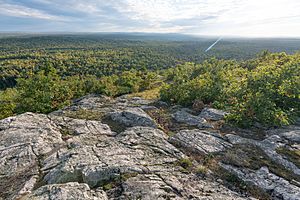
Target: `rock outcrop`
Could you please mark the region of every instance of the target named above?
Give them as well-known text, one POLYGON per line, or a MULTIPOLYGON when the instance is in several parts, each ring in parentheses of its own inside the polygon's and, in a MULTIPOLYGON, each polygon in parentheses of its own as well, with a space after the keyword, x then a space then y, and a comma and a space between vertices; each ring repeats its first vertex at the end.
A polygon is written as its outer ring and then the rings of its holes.
MULTIPOLYGON (((136 97, 132 98, 124 96, 114 99, 103 96, 90 95, 75 101, 73 105, 47 115, 28 113, 0 120, 0 199, 44 200, 57 199, 91 199, 95 200, 124 199, 218 199, 222 200, 263 198, 253 191, 238 186, 228 180, 237 180, 229 177, 235 176, 242 182, 248 183, 261 190, 265 193, 263 197, 267 197, 275 199, 299 199, 300 189, 299 184, 299 162, 298 158, 300 129, 297 125, 280 129, 267 130, 263 140, 247 139, 237 132, 225 133, 213 127, 213 123, 221 123, 226 113, 218 110, 206 108, 198 115, 185 108, 173 109, 166 105, 157 107, 152 101, 136 97), (266 162, 262 161, 256 166, 243 155, 243 145, 247 145, 254 150, 260 149, 270 161, 266 162), (186 125, 177 127, 173 133, 166 132, 160 122, 169 123, 168 116, 177 123, 186 125), (166 115, 165 119, 157 120, 151 114, 151 110, 162 111, 166 115), (275 170, 277 164, 281 171, 275 170)), ((258 159, 252 162, 258 162, 261 154, 251 156, 258 159)))
POLYGON ((264 190, 270 193, 272 193, 273 198, 275 199, 279 199, 288 200, 292 199, 297 200, 295 199, 300 199, 300 191, 298 186, 292 184, 288 181, 272 173, 270 173, 268 168, 267 167, 263 167, 257 170, 243 169, 239 169, 232 166, 224 165, 222 165, 224 168, 234 173, 240 178, 244 181, 258 186, 264 190))
POLYGON ((196 129, 194 130, 183 130, 171 137, 170 137, 169 141, 176 146, 198 153, 203 154, 207 154, 220 152, 231 146, 231 144, 225 141, 220 135, 206 131, 201 131, 196 129))

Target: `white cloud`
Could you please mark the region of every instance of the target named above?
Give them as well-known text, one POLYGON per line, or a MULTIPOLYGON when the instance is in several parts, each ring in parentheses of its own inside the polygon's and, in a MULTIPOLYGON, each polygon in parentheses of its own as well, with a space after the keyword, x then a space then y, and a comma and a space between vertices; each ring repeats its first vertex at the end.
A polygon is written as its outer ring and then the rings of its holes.
POLYGON ((24 17, 41 19, 50 20, 64 21, 66 19, 63 17, 52 15, 42 11, 19 5, 15 5, 11 4, 3 3, 0 2, 0 11, 1 15, 4 15, 16 17, 24 17))
POLYGON ((58 0, 28 0, 28 3, 19 4, 17 0, 6 0, 7 4, 0 2, 0 13, 3 15, 36 18, 57 21, 67 19, 72 19, 72 23, 76 24, 77 31, 119 31, 176 32, 209 35, 231 35, 254 36, 300 36, 300 0, 70 0, 66 1, 58 0), (34 9, 34 4, 38 4, 43 10, 34 9), (106 24, 107 26, 100 26, 100 24, 106 24))

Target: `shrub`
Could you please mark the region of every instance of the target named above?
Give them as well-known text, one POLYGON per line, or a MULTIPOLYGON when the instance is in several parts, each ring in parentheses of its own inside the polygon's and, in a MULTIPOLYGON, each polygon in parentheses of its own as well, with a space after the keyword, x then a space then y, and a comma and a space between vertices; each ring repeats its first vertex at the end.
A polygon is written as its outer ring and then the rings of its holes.
POLYGON ((274 54, 264 53, 257 59, 246 62, 238 63, 234 61, 228 61, 212 59, 204 62, 200 65, 194 65, 192 69, 190 62, 186 66, 187 70, 182 69, 184 66, 175 69, 173 74, 171 83, 163 85, 160 94, 161 99, 173 103, 177 103, 186 106, 190 106, 195 100, 202 101, 207 104, 212 104, 214 107, 224 109, 231 113, 227 118, 228 121, 241 126, 250 126, 257 122, 267 126, 278 126, 290 124, 299 115, 300 101, 300 54, 290 55, 283 53, 274 54))
POLYGON ((4 91, 0 92, 0 119, 2 119, 11 116, 15 113, 16 105, 16 103, 17 93, 15 89, 7 89, 4 91))

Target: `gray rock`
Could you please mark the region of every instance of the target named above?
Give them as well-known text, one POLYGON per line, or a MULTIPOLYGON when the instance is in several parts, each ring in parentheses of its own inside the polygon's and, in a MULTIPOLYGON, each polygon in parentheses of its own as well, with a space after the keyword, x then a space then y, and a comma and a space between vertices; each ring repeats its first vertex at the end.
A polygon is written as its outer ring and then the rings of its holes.
POLYGON ((183 109, 176 111, 173 115, 172 113, 172 117, 178 122, 187 124, 191 126, 196 126, 200 128, 213 128, 213 126, 208 123, 204 118, 197 116, 191 114, 187 112, 187 109, 183 109))
POLYGON ((206 131, 202 131, 197 129, 193 130, 183 130, 173 136, 169 139, 169 142, 179 147, 195 152, 203 154, 214 153, 220 152, 225 150, 226 148, 231 147, 231 145, 220 137, 217 137, 217 135, 206 131))
POLYGON ((124 103, 122 104, 128 107, 135 107, 144 105, 148 105, 154 102, 153 100, 147 100, 140 97, 130 97, 127 95, 123 95, 123 96, 116 98, 117 103, 124 103))
POLYGON ((100 142, 95 146, 80 146, 73 149, 66 149, 62 150, 45 160, 43 164, 46 175, 44 179, 48 184, 63 183, 72 181, 77 182, 83 179, 85 183, 87 183, 92 187, 116 178, 125 173, 142 173, 154 171, 175 170, 172 168, 168 169, 167 165, 183 157, 183 154, 173 146, 167 142, 167 136, 161 131, 153 128, 145 127, 135 127, 130 129, 129 129, 113 138, 100 142))
POLYGON ((268 157, 277 163, 283 165, 286 169, 290 170, 297 175, 300 175, 300 169, 293 163, 286 159, 281 155, 276 152, 277 148, 282 146, 285 144, 282 142, 282 138, 277 135, 272 135, 269 137, 261 141, 254 140, 240 137, 240 136, 235 135, 231 134, 227 134, 226 136, 230 143, 235 144, 252 144, 258 147, 264 151, 268 157))
POLYGON ((109 114, 109 117, 114 121, 124 125, 128 127, 139 126, 152 127, 156 128, 157 126, 154 120, 146 113, 142 109, 138 108, 128 108, 122 111, 112 112, 114 113, 109 114))
POLYGON ((224 119, 224 118, 228 113, 223 111, 211 108, 204 108, 201 112, 199 116, 199 117, 209 120, 218 121, 224 119))
POLYGON ((100 141, 103 141, 110 137, 112 137, 116 135, 116 133, 112 131, 111 130, 109 126, 98 121, 86 120, 67 118, 69 117, 61 117, 53 115, 50 115, 51 120, 60 128, 63 133, 65 138, 68 145, 91 145, 95 144, 100 141))
POLYGON ((61 184, 48 185, 41 187, 32 193, 22 198, 22 199, 27 200, 55 200, 53 199, 62 200, 108 200, 107 196, 105 192, 101 190, 91 190, 87 184, 82 184, 70 182, 71 183, 61 184))
POLYGON ((39 158, 45 155, 65 144, 64 143, 61 138, 61 134, 58 128, 46 115, 42 115, 29 113, 26 113, 21 115, 0 120, 0 125, 1 129, 0 134, 0 180, 1 178, 0 187, 0 196, 6 199, 13 199, 32 190, 39 176, 39 158))
POLYGON ((82 109, 87 109, 89 110, 96 109, 100 108, 107 103, 111 102, 114 100, 110 98, 102 95, 99 95, 91 94, 78 99, 74 101, 74 105, 72 106, 76 106, 82 109))
MULTIPOLYGON (((115 135, 108 126, 96 121, 92 121, 73 119, 62 117, 42 115, 40 114, 27 113, 2 120, 0 122, 1 131, 0 132, 0 169, 1 173, 0 177, 2 181, 0 183, 0 195, 8 199, 13 199, 23 195, 29 193, 37 182, 40 176, 40 168, 43 162, 43 159, 51 159, 51 154, 58 155, 53 152, 62 151, 69 144, 78 144, 83 146, 87 144, 92 145, 99 141, 103 141, 115 135), (63 142, 62 128, 64 131, 68 130, 70 138, 67 142, 63 142), (13 193, 10 188, 14 188, 13 193)), ((50 168, 59 163, 52 163, 53 164, 45 167, 46 168, 50 168)))
POLYGON ((300 199, 300 188, 290 183, 286 180, 280 177, 279 177, 272 173, 270 173, 267 167, 263 167, 258 170, 242 169, 241 169, 228 165, 221 164, 222 167, 230 171, 235 174, 245 182, 249 182, 257 186, 270 193, 274 196, 274 199, 293 200, 295 200, 300 199))
POLYGON ((272 129, 267 131, 267 135, 271 136, 272 135, 278 135, 283 138, 289 141, 293 142, 300 143, 300 126, 288 126, 283 128, 277 129, 272 129))
MULTIPOLYGON (((233 146, 219 134, 211 131, 191 130, 180 131, 170 138, 163 132, 155 128, 157 124, 140 108, 149 109, 157 109, 150 106, 151 101, 125 96, 115 99, 94 95, 89 95, 78 100, 71 106, 49 115, 27 113, 0 121, 0 199, 150 199, 246 199, 243 195, 225 188, 223 181, 215 181, 212 173, 204 177, 196 176, 194 170, 200 163, 194 160, 191 170, 182 168, 179 164, 179 160, 188 157, 181 152, 189 150, 202 154, 217 153, 233 146), (80 110, 89 111, 85 114, 96 112, 102 114, 98 121, 76 119, 76 114, 80 115, 80 110), (111 128, 120 123, 128 128, 124 131, 113 132, 111 128), (110 189, 106 192, 101 191, 103 186, 109 184, 110 189), (110 114, 114 122, 101 117, 110 114), (69 118, 65 114, 76 110, 69 118), (180 151, 173 144, 183 147, 180 151), (101 120, 109 125, 102 124, 101 120)), ((253 140, 227 135, 227 139, 233 144, 246 143, 252 143, 261 148, 279 164, 282 164, 297 174, 297 168, 288 161, 277 155, 275 149, 284 145, 289 145, 293 148, 299 148, 297 144, 297 129, 292 129, 292 134, 280 134, 270 133, 266 139, 262 141, 253 140), (288 141, 289 137, 294 139, 288 141)), ((295 198, 296 191, 292 183, 288 184, 279 177, 272 178, 269 172, 259 172, 240 169, 246 177, 252 173, 259 177, 264 177, 257 180, 264 186, 262 178, 273 184, 278 197, 283 194, 287 197, 295 198), (282 186, 284 182, 288 187, 282 186), (289 191, 291 196, 286 196, 289 191), (269 174, 266 178, 263 174, 269 174)), ((200 127, 210 127, 201 117, 193 115, 189 110, 178 107, 171 109, 176 111, 173 116, 183 123, 190 124, 200 127)), ((255 177, 251 175, 249 179, 255 177)))
POLYGON ((143 174, 127 179, 121 186, 123 190, 122 193, 118 199, 142 199, 149 200, 156 199, 160 200, 167 199, 175 199, 182 200, 186 199, 217 200, 228 200, 237 199, 235 200, 247 199, 238 194, 211 180, 202 180, 197 177, 193 175, 185 174, 177 172, 172 173, 143 174))

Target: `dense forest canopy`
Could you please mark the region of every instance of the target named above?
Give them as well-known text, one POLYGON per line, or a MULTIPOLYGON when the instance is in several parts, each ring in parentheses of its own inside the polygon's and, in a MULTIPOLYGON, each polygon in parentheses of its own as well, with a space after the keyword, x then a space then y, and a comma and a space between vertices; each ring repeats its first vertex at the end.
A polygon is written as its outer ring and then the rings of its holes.
POLYGON ((95 93, 116 96, 159 88, 161 100, 190 107, 196 101, 201 101, 214 107, 223 109, 231 113, 228 117, 227 121, 243 126, 248 126, 258 122, 268 126, 290 124, 299 115, 300 101, 300 56, 297 52, 300 48, 300 39, 223 39, 210 51, 205 54, 205 50, 214 42, 216 38, 199 38, 177 35, 162 35, 156 34, 150 35, 102 34, 70 35, 25 35, 13 36, 1 35, 0 40, 0 90, 0 118, 4 118, 15 114, 29 111, 41 113, 47 113, 70 104, 71 100, 90 93, 95 93))
POLYGON ((174 35, 155 34, 149 35, 137 34, 133 35, 119 34, 102 34, 74 35, 70 34, 68 35, 23 35, 16 37, 0 37, 0 89, 14 86, 16 83, 16 78, 25 77, 27 72, 34 71, 39 71, 45 66, 50 64, 55 67, 59 75, 63 77, 77 75, 94 75, 99 76, 110 75, 133 69, 140 70, 150 70, 154 71, 169 68, 185 62, 191 62, 200 63, 206 59, 213 57, 225 59, 234 59, 241 60, 255 57, 258 53, 264 50, 268 50, 272 52, 279 52, 294 53, 299 49, 300 43, 300 39, 223 39, 210 51, 205 54, 205 50, 216 38, 197 38, 172 34, 174 35))

